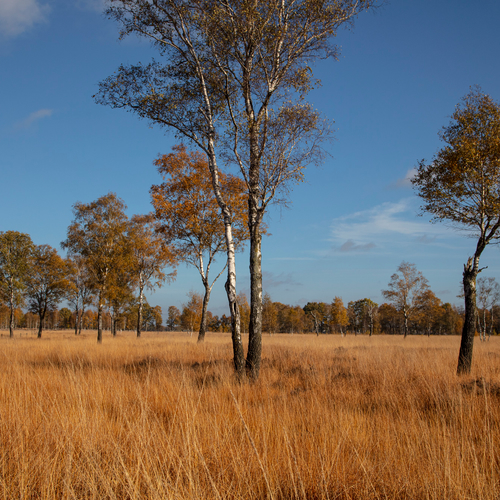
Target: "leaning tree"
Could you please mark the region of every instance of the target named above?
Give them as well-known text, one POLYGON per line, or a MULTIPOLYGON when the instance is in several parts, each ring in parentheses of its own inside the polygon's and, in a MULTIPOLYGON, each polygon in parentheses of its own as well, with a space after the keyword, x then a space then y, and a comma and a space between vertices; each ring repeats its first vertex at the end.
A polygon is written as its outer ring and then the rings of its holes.
POLYGON ((500 239, 500 104, 482 92, 480 87, 474 86, 457 106, 453 114, 449 125, 443 128, 440 137, 446 144, 434 157, 430 165, 422 161, 419 165, 417 174, 412 182, 418 194, 423 201, 422 211, 432 214, 432 221, 447 221, 455 228, 469 231, 476 239, 476 247, 473 255, 468 258, 463 271, 463 286, 465 302, 465 319, 462 333, 457 370, 458 374, 470 374, 477 315, 476 296, 476 279, 481 270, 479 263, 480 257, 487 245, 500 239))
POLYGON ((245 366, 240 333, 230 209, 221 191, 219 180, 219 160, 237 167, 245 183, 248 195, 248 223, 250 235, 250 264, 251 310, 248 353, 246 363, 248 373, 254 380, 259 375, 262 344, 262 294, 261 241, 263 217, 270 203, 285 199, 291 184, 301 180, 304 167, 318 161, 323 157, 319 142, 330 135, 328 125, 305 99, 313 85, 311 62, 322 57, 335 57, 339 51, 331 42, 340 28, 350 26, 357 15, 374 4, 377 0, 272 0, 261 2, 254 0, 111 0, 106 14, 120 23, 120 38, 133 34, 148 38, 157 48, 162 59, 145 65, 121 66, 115 74, 101 83, 96 102, 119 108, 125 108, 154 123, 175 129, 178 135, 195 143, 207 156, 213 188, 223 215, 227 241, 228 279, 226 287, 231 312, 235 369, 241 374, 245 366))

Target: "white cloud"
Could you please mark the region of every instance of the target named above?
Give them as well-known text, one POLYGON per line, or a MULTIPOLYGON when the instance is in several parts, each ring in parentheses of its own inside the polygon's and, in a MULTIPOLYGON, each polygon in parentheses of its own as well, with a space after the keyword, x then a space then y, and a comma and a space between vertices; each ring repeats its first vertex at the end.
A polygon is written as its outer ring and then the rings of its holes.
POLYGON ((48 5, 44 5, 40 4, 39 0, 0 0, 0 34, 6 37, 12 37, 20 34, 31 28, 35 24, 46 21, 47 16, 49 9, 48 5))
POLYGON ((399 179, 395 182, 389 185, 389 188, 392 189, 407 188, 412 186, 411 182, 412 180, 415 176, 417 172, 417 168, 412 168, 407 171, 405 177, 399 179))
POLYGON ((401 239, 408 241, 413 241, 417 240, 422 243, 430 243, 435 240, 436 236, 447 230, 441 225, 437 226, 423 221, 416 220, 416 211, 411 198, 401 200, 397 203, 387 202, 370 209, 334 219, 331 229, 331 234, 337 250, 344 252, 367 251, 376 248, 388 247, 401 239))
POLYGON ((15 126, 16 129, 23 129, 27 128, 37 121, 44 118, 49 117, 53 114, 53 109, 41 109, 37 111, 32 113, 28 117, 23 120, 19 121, 15 126))

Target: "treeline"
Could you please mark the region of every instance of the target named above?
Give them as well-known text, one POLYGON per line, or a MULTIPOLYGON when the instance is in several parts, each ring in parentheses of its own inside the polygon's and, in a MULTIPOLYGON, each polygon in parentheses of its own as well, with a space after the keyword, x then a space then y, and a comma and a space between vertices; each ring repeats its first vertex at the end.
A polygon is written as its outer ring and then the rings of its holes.
MULTIPOLYGON (((263 296, 263 333, 280 333, 353 334, 404 334, 404 315, 394 306, 387 303, 379 305, 367 298, 349 302, 346 307, 340 297, 335 297, 331 303, 319 302, 309 302, 303 307, 293 306, 273 301, 268 293, 263 296)), ((426 334, 451 335, 460 334, 463 326, 463 311, 450 303, 442 303, 431 291, 427 296, 427 302, 423 301, 415 311, 410 322, 410 334, 426 334)), ((180 310, 174 306, 169 306, 166 324, 166 330, 195 332, 201 319, 202 307, 202 295, 190 291, 188 302, 180 310)), ((231 319, 227 315, 217 316, 208 311, 207 316, 208 331, 231 332, 231 319)), ((493 311, 481 309, 481 318, 485 318, 489 334, 500 331, 500 306, 495 305, 493 311)), ((242 331, 248 332, 250 309, 246 295, 240 292, 237 299, 240 307, 242 331)))
POLYGON ((98 329, 98 341, 102 340, 102 330, 107 326, 115 336, 117 329, 135 329, 140 337, 141 330, 162 327, 161 308, 149 306, 144 295, 145 288, 150 290, 175 277, 175 272, 167 274, 162 270, 170 263, 175 263, 175 259, 161 240, 149 218, 144 216, 136 216, 130 219, 126 216, 124 203, 112 192, 89 204, 76 203, 73 210, 75 217, 68 230, 67 239, 60 244, 69 251, 67 257, 63 259, 55 249, 47 245, 35 245, 29 235, 15 231, 0 232, 0 289, 1 325, 9 329, 11 338, 15 327, 38 328, 38 337, 42 336, 43 327, 73 327, 78 335, 84 327, 98 329), (69 308, 58 309, 59 303, 67 301, 69 308))
MULTIPOLYGON (((46 330, 69 329, 75 329, 75 326, 81 327, 81 330, 96 330, 98 319, 96 310, 92 309, 87 310, 77 319, 75 313, 65 306, 63 308, 49 311, 43 320, 42 329, 46 330)), ((113 321, 117 327, 115 331, 128 330, 135 331, 137 324, 137 307, 132 306, 129 310, 124 312, 116 322, 110 311, 104 311, 102 321, 104 330, 112 331, 113 321)), ((165 329, 162 318, 162 309, 158 305, 153 307, 146 303, 144 307, 144 311, 141 328, 142 331, 161 331, 165 329)), ((13 312, 15 328, 35 330, 39 329, 40 320, 38 315, 17 307, 13 312)), ((0 329, 9 330, 10 312, 9 307, 5 305, 0 305, 0 329)))

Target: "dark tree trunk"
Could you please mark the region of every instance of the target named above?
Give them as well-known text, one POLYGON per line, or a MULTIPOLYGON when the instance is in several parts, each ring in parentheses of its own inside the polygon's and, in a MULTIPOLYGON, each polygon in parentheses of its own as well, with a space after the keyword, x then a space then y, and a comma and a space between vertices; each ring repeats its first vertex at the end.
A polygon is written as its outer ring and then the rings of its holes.
POLYGON ((38 331, 37 338, 41 338, 42 337, 43 323, 45 316, 46 311, 45 310, 39 312, 39 326, 38 331))
POLYGON ((262 341, 262 279, 261 256, 261 241, 262 237, 260 229, 260 221, 254 220, 250 227, 250 274, 251 296, 250 311, 249 334, 249 342, 246 363, 246 368, 249 378, 253 380, 258 380, 261 363, 262 341))
POLYGON ((476 279, 479 271, 472 258, 470 258, 465 266, 464 264, 463 280, 465 304, 465 319, 463 327, 461 342, 458 361, 457 374, 469 374, 471 370, 472 362, 473 345, 475 333, 477 316, 476 301, 476 279))
POLYGON ((103 308, 102 301, 102 293, 99 294, 98 305, 98 317, 97 321, 98 325, 98 330, 97 341, 98 343, 102 343, 102 312, 103 308))
POLYGON ((9 334, 10 338, 14 338, 14 298, 13 281, 11 277, 11 285, 9 301, 10 312, 9 323, 9 334))
POLYGON ((85 306, 83 303, 82 306, 79 322, 79 330, 78 334, 81 335, 82 328, 83 324, 83 318, 85 311, 85 306))
POLYGON ((78 331, 79 319, 79 308, 80 307, 76 306, 75 311, 75 335, 78 335, 78 331))
POLYGON ((197 342, 200 343, 204 342, 205 338, 206 330, 206 314, 211 292, 207 282, 205 285, 205 292, 203 300, 202 309, 201 319, 199 331, 198 338, 197 342))
POLYGON ((142 286, 140 286, 139 291, 140 291, 139 296, 138 314, 137 321, 137 338, 141 338, 142 318, 143 312, 144 298, 143 289, 145 288, 142 286))

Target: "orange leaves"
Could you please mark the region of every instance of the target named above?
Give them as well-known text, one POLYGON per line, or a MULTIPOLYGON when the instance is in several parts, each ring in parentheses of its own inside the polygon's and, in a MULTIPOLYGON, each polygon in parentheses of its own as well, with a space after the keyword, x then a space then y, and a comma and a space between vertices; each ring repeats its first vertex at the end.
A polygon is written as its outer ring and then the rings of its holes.
MULTIPOLYGON (((187 152, 184 145, 174 146, 172 153, 161 156, 154 162, 164 181, 161 185, 153 185, 150 191, 155 218, 159 224, 159 229, 166 240, 172 242, 182 254, 189 248, 206 251, 210 248, 224 248, 224 231, 223 218, 213 190, 210 172, 205 158, 200 152, 187 152)), ((220 173, 219 178, 225 200, 230 208, 233 219, 233 235, 238 243, 248 238, 247 219, 247 197, 244 184, 241 180, 233 176, 220 173)))

